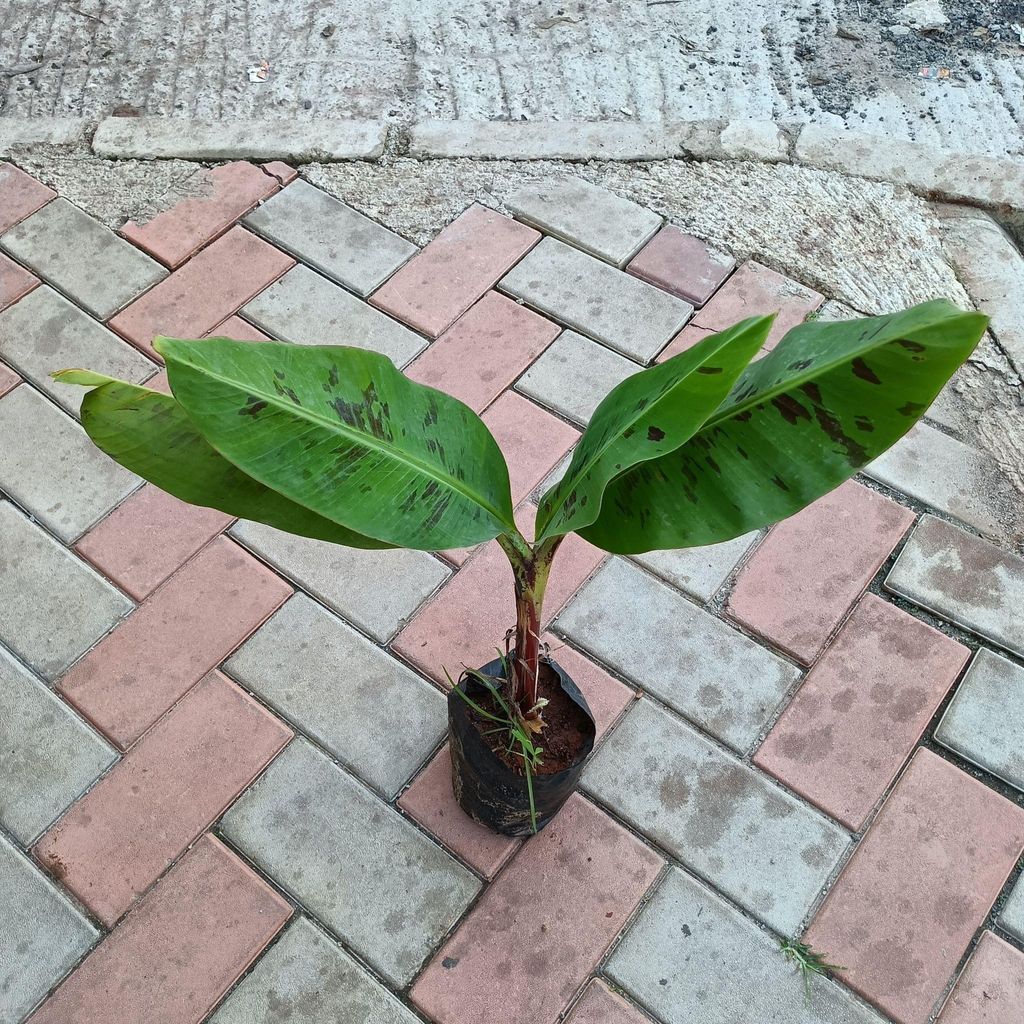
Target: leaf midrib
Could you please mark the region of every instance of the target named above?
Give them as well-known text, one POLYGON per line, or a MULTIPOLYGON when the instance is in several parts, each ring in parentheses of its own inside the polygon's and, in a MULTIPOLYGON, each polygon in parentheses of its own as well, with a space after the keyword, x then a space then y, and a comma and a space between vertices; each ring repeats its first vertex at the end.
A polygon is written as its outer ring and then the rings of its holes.
POLYGON ((461 486, 456 478, 444 473, 438 474, 432 466, 393 446, 383 443, 377 438, 358 433, 341 421, 336 421, 295 403, 283 401, 280 396, 255 388, 244 387, 229 378, 200 366, 189 360, 174 356, 172 360, 190 367, 197 372, 250 395, 254 394, 278 408, 293 412, 300 410, 298 417, 332 430, 336 430, 343 436, 367 447, 376 450, 413 469, 418 469, 429 477, 447 485, 452 490, 459 493, 491 514, 500 525, 515 529, 514 525, 506 521, 501 513, 488 502, 482 500, 473 492, 461 486))

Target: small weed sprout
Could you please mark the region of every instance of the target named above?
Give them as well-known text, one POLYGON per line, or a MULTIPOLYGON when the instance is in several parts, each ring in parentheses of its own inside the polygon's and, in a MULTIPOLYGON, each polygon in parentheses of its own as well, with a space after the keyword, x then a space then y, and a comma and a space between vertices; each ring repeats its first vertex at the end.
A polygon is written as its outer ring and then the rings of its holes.
POLYGON ((795 965, 803 979, 805 1003, 810 1001, 810 985, 814 975, 828 976, 831 972, 845 970, 842 966, 829 963, 825 960, 828 954, 816 952, 807 944, 790 939, 784 939, 780 945, 784 957, 795 965))

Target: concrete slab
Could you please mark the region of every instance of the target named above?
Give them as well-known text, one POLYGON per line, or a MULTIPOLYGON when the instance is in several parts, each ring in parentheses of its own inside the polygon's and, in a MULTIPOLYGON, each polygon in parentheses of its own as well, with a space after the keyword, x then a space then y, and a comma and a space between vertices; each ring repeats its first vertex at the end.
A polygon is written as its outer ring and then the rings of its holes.
POLYGON ((583 788, 693 871, 781 934, 793 935, 849 845, 849 837, 842 829, 709 741, 679 719, 645 699, 635 703, 584 772, 583 788))
POLYGON ((305 906, 395 987, 405 987, 424 960, 466 908, 480 887, 479 881, 415 827, 303 739, 294 739, 261 779, 239 799, 222 820, 224 835, 305 906))

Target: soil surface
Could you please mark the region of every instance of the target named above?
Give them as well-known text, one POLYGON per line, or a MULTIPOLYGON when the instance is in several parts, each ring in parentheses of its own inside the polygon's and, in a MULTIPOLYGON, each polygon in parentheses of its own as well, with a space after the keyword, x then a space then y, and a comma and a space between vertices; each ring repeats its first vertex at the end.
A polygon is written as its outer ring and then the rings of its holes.
MULTIPOLYGON (((586 715, 562 690, 557 675, 550 666, 541 662, 538 694, 549 702, 543 710, 544 730, 534 738, 536 745, 542 748, 541 761, 534 770, 534 775, 551 775, 569 768, 577 762, 592 734, 592 726, 586 715)), ((517 753, 518 745, 510 753, 507 732, 492 732, 497 726, 494 722, 484 718, 470 708, 469 719, 502 762, 518 774, 524 775, 523 758, 517 753)), ((489 692, 478 702, 485 711, 500 716, 504 713, 489 692)))

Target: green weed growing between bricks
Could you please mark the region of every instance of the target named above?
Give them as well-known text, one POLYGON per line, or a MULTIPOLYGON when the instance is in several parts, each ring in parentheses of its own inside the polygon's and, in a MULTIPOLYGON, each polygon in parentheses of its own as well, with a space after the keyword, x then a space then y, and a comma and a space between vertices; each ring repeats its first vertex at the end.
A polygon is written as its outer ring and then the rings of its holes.
POLYGON ((574 789, 594 742, 595 723, 585 698, 541 644, 542 607, 554 557, 571 532, 609 553, 630 554, 719 543, 788 518, 848 479, 906 434, 981 340, 988 318, 938 300, 885 316, 837 322, 810 321, 794 328, 761 359, 774 317, 752 317, 620 382, 597 407, 562 479, 541 496, 531 543, 515 524, 507 463, 481 417, 454 397, 408 379, 387 357, 357 347, 157 338, 153 347, 166 360, 171 396, 83 369, 60 370, 55 379, 91 389, 82 402, 81 422, 96 445, 128 469, 181 499, 306 537, 364 549, 408 548, 439 552, 496 540, 510 562, 517 614, 505 653, 488 666, 467 668, 448 700, 455 795, 468 814, 505 834, 524 835, 547 823, 574 789))

